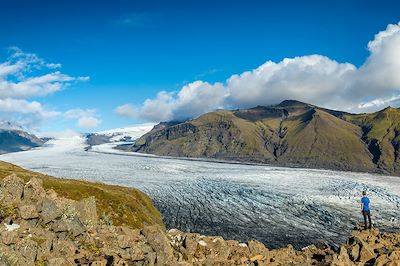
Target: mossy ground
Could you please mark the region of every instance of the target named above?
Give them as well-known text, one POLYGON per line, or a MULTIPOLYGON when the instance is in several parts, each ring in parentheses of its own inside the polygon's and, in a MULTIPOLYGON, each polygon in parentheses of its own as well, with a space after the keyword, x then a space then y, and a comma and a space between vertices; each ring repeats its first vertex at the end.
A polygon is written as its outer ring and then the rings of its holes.
POLYGON ((13 173, 27 182, 34 176, 43 180, 43 185, 46 190, 53 189, 57 192, 59 196, 75 200, 79 200, 91 196, 95 196, 98 213, 106 213, 112 219, 113 225, 126 225, 135 228, 141 228, 145 225, 152 225, 156 224, 163 225, 162 219, 158 210, 154 207, 151 199, 145 194, 137 189, 119 186, 108 185, 101 183, 90 182, 70 179, 61 179, 27 170, 12 164, 0 161, 0 180, 13 173))

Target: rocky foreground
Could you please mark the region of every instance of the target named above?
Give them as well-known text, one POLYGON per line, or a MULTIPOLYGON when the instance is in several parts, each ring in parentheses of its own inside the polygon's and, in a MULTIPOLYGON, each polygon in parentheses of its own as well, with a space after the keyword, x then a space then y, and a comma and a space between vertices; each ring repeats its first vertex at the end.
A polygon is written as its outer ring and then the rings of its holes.
POLYGON ((0 265, 49 265, 53 266, 70 265, 400 265, 400 234, 390 233, 381 233, 377 230, 353 231, 352 236, 336 251, 323 244, 308 246, 299 251, 295 250, 290 245, 282 249, 269 250, 261 243, 255 240, 244 243, 213 236, 204 236, 193 233, 186 233, 173 229, 167 232, 161 226, 146 226, 142 229, 134 229, 124 226, 113 226, 111 220, 104 214, 99 218, 96 209, 96 199, 92 197, 77 201, 59 197, 53 189, 45 191, 40 178, 33 178, 26 183, 15 175, 11 175, 0 181, 0 219, 3 223, 0 227, 0 265))

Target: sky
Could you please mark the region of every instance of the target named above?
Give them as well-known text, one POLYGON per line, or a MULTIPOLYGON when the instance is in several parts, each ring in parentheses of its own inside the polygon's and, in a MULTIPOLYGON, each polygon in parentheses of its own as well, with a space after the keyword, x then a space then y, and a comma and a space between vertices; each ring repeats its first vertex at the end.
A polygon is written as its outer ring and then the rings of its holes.
POLYGON ((297 1, 233 1, 73 1, 39 1, 1 0, 0 8, 0 119, 18 122, 30 130, 41 132, 54 132, 68 130, 91 132, 141 123, 188 119, 221 108, 233 109, 275 104, 286 99, 295 99, 331 108, 354 112, 372 112, 388 106, 400 107, 400 1, 297 1))

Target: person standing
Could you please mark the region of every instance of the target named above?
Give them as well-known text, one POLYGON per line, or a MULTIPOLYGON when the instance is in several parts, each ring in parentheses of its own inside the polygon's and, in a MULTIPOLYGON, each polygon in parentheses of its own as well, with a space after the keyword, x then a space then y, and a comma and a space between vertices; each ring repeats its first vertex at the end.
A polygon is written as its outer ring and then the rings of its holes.
POLYGON ((364 219, 364 229, 371 229, 372 226, 370 214, 370 201, 365 190, 364 192, 363 190, 362 195, 363 195, 361 199, 361 209, 364 219), (368 219, 368 225, 367 222, 367 217, 368 219))

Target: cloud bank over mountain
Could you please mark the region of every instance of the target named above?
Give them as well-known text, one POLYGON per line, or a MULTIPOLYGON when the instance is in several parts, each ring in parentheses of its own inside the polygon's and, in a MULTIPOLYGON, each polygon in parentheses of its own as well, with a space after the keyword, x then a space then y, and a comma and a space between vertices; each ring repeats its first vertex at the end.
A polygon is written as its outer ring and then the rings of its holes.
POLYGON ((396 24, 389 24, 386 29, 376 34, 374 38, 368 44, 369 55, 361 66, 357 67, 350 63, 341 63, 322 55, 309 55, 291 58, 286 58, 279 62, 268 61, 255 69, 239 74, 233 75, 224 82, 211 84, 200 80, 184 85, 179 92, 160 91, 155 98, 146 100, 141 106, 134 106, 127 103, 116 108, 116 113, 122 116, 150 121, 182 120, 186 118, 195 117, 203 113, 220 108, 242 108, 260 105, 267 105, 274 104, 286 99, 294 99, 332 108, 353 112, 364 112, 373 111, 388 105, 400 105, 400 23, 396 24))

